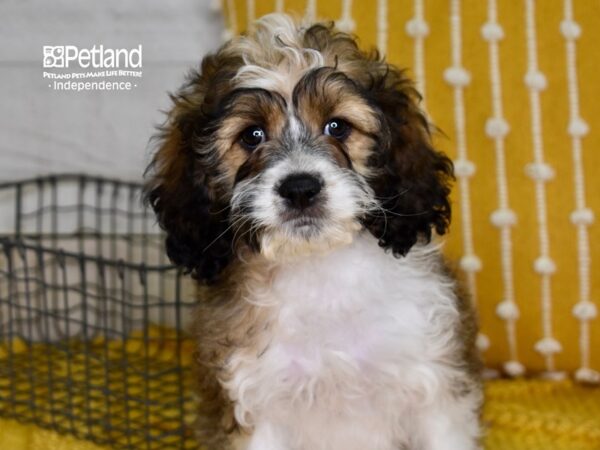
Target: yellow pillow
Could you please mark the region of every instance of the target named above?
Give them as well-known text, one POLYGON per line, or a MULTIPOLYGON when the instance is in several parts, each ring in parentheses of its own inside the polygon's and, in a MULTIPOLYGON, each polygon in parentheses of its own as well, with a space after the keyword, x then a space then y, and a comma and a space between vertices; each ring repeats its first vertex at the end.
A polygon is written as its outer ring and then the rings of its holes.
POLYGON ((481 342, 487 365, 515 376, 526 372, 542 372, 553 379, 564 375, 564 371, 575 371, 578 380, 591 382, 600 380, 600 330, 593 300, 599 298, 600 280, 589 264, 600 259, 599 228, 593 224, 593 211, 600 210, 600 134, 600 84, 597 80, 600 70, 600 3, 591 1, 515 2, 441 0, 315 1, 280 1, 226 0, 224 8, 229 35, 245 30, 248 21, 276 10, 338 22, 339 27, 355 31, 364 49, 378 45, 391 63, 408 68, 425 95, 426 107, 432 121, 447 135, 436 137, 437 146, 455 158, 458 178, 454 192, 454 220, 446 247, 448 256, 459 263, 480 312, 482 331, 481 342), (491 93, 493 85, 502 92, 491 93))

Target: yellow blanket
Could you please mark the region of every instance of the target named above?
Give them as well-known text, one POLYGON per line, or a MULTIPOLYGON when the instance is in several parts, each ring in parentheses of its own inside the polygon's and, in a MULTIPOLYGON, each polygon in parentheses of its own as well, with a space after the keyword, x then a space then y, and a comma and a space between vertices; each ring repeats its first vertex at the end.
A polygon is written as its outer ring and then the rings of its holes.
MULTIPOLYGON (((500 380, 488 382, 486 389, 487 400, 483 417, 487 427, 485 439, 485 450, 600 450, 600 389, 588 388, 576 385, 568 381, 560 382, 515 380, 511 381, 500 380)), ((0 449, 11 450, 108 450, 108 448, 95 445, 31 425, 21 424, 11 420, 0 420, 0 449)))

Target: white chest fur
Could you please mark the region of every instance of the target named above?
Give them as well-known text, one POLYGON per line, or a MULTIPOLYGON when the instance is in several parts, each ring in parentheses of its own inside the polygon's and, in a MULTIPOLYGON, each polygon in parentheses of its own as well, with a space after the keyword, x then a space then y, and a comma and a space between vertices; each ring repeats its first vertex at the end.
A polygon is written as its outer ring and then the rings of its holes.
MULTIPOLYGON (((247 352, 234 353, 229 361, 232 376, 225 387, 236 404, 236 417, 240 423, 271 437, 254 439, 278 442, 272 449, 349 450, 359 449, 396 450, 407 442, 413 414, 425 405, 432 404, 444 389, 453 370, 449 361, 456 347, 455 330, 459 315, 452 280, 441 273, 437 248, 416 246, 407 257, 398 259, 383 251, 372 236, 362 235, 350 245, 323 255, 317 255, 287 264, 279 269, 271 285, 254 287, 249 301, 271 310, 274 325, 264 336, 264 347, 258 354, 249 356, 247 352)), ((264 442, 247 448, 270 450, 264 442)))

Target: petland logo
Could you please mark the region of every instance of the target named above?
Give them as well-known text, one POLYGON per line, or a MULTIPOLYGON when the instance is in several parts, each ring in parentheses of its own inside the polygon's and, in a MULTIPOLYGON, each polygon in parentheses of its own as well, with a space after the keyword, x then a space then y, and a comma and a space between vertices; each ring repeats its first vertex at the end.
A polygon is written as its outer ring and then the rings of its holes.
POLYGON ((43 68, 70 68, 72 63, 76 62, 78 67, 86 69, 91 67, 95 69, 100 68, 142 68, 142 45, 140 44, 137 48, 129 49, 118 49, 106 48, 102 45, 81 49, 74 45, 58 46, 43 46, 43 68))
POLYGON ((52 81, 47 87, 62 91, 118 91, 122 90, 129 91, 138 86, 131 78, 142 78, 142 44, 130 49, 122 48, 117 49, 106 48, 102 45, 94 45, 90 48, 82 48, 72 45, 51 46, 43 45, 43 79, 52 81))

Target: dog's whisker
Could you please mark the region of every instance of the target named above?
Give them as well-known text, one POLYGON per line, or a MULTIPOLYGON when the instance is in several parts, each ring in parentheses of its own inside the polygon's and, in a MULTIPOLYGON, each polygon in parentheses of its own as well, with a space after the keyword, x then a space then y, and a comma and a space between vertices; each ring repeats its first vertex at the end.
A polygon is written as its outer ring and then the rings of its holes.
MULTIPOLYGON (((244 230, 241 235, 239 233, 242 228, 242 226, 238 226, 235 231, 234 236, 233 235, 231 246, 232 244, 232 249, 235 249, 237 242, 241 241, 243 237, 247 234, 248 234, 249 229, 250 231, 254 225, 251 225, 248 229, 244 230)), ((245 216, 244 220, 241 221, 240 225, 242 225, 246 223, 251 221, 251 218, 245 216)))
POLYGON ((412 213, 399 213, 392 211, 389 210, 379 206, 378 210, 382 212, 384 214, 379 216, 378 215, 371 212, 370 214, 376 217, 383 217, 383 216, 387 217, 387 213, 388 214, 399 217, 414 217, 426 215, 430 213, 430 211, 423 211, 412 213))
POLYGON ((212 214, 219 214, 224 212, 230 209, 232 207, 228 204, 222 208, 222 209, 214 211, 212 211, 212 214))
POLYGON ((203 253, 213 245, 221 238, 232 228, 236 225, 236 222, 234 220, 226 229, 209 243, 202 251, 202 253, 203 253))
POLYGON ((381 200, 385 201, 389 201, 397 198, 409 192, 411 188, 407 188, 402 191, 399 192, 395 195, 388 197, 382 197, 378 196, 377 195, 376 200, 381 201, 381 200))

